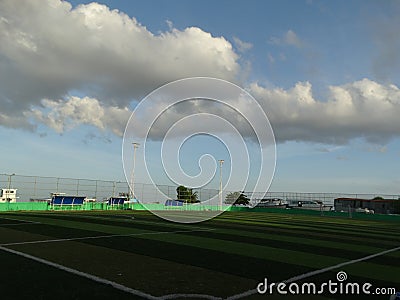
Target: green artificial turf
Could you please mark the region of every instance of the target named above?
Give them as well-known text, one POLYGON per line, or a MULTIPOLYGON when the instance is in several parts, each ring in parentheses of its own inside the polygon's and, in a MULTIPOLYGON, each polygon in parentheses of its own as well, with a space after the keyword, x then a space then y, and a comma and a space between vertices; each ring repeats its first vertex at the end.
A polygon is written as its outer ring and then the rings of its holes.
MULTIPOLYGON (((250 212, 227 212, 216 218, 202 223, 192 224, 179 224, 165 221, 145 211, 69 211, 52 212, 9 212, 0 214, 0 245, 81 271, 101 277, 156 296, 179 293, 206 294, 224 298, 253 288, 266 277, 271 281, 280 281, 304 273, 367 256, 400 246, 399 222, 370 219, 353 219, 280 213, 250 212)), ((0 261, 2 268, 0 280, 0 292, 11 299, 89 299, 88 295, 98 299, 134 299, 135 297, 118 290, 1 250, 0 261)), ((400 250, 369 260, 342 267, 353 281, 370 282, 376 286, 388 286, 400 289, 400 250)), ((338 269, 310 277, 315 283, 334 278, 338 269)), ((335 299, 333 295, 301 296, 305 299, 335 299)), ((276 295, 254 295, 248 298, 281 298, 276 295)), ((378 299, 389 299, 383 296, 378 299)))

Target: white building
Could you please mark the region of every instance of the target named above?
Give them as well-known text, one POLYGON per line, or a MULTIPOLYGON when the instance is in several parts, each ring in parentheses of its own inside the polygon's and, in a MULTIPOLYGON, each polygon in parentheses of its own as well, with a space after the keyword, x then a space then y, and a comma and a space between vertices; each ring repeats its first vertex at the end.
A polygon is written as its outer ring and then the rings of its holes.
POLYGON ((0 203, 12 202, 10 203, 16 202, 17 198, 16 193, 17 193, 17 189, 0 189, 0 203))

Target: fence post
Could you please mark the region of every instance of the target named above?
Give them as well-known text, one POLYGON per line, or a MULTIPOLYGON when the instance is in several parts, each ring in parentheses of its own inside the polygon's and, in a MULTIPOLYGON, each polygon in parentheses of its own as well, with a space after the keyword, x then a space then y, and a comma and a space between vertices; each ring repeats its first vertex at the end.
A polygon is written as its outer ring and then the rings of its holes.
POLYGON ((37 186, 36 188, 37 182, 37 178, 35 175, 34 180, 34 198, 36 198, 36 194, 37 186))
POLYGON ((80 179, 77 179, 77 188, 76 195, 79 195, 79 187, 80 179))

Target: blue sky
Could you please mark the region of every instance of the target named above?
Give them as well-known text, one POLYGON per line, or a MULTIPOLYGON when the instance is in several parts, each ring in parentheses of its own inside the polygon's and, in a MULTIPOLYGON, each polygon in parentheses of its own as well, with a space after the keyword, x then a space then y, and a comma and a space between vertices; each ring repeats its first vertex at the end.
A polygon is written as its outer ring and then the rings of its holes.
MULTIPOLYGON (((271 187, 271 191, 332 192, 398 194, 400 183, 398 170, 400 155, 400 91, 400 35, 398 31, 400 6, 398 1, 160 1, 98 1, 96 5, 88 1, 19 1, 5 0, 0 5, 0 136, 3 143, 0 173, 114 180, 124 180, 121 154, 123 134, 127 120, 139 100, 156 88, 171 81, 192 76, 210 76, 232 81, 244 88, 258 101, 270 120, 277 144, 275 176, 271 187)), ((229 162, 225 148, 211 138, 197 137, 183 147, 181 160, 188 174, 199 172, 198 159, 203 152, 226 160, 224 167, 224 183, 228 180, 229 162)), ((169 184, 154 149, 152 163, 157 184, 169 184)), ((144 165, 138 162, 135 180, 146 181, 144 165)), ((186 107, 177 118, 184 117, 192 108, 186 107)), ((218 187, 218 180, 214 177, 209 186, 218 187)), ((155 137, 154 144, 160 145, 160 137, 155 137)), ((253 164, 260 163, 254 154, 253 164)), ((248 151, 256 151, 253 144, 248 151)))

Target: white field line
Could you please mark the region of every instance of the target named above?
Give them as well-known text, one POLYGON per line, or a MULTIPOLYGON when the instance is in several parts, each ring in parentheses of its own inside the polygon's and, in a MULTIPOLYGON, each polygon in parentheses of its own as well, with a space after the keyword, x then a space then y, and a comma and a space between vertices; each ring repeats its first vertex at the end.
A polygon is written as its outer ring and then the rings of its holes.
POLYGON ((111 286, 116 289, 141 297, 145 299, 159 299, 159 297, 154 296, 150 294, 137 290, 130 288, 112 281, 93 275, 64 266, 44 259, 40 258, 21 252, 1 246, 0 245, 0 250, 2 250, 14 254, 21 256, 26 258, 55 268, 76 275, 89 279, 96 282, 111 286))
POLYGON ((172 299, 177 297, 182 298, 193 297, 207 299, 222 299, 211 295, 193 294, 175 294, 158 297, 117 283, 100 277, 77 270, 40 258, 28 254, 4 247, 7 246, 42 243, 53 242, 58 242, 80 240, 86 239, 107 238, 114 237, 135 236, 139 235, 180 233, 202 231, 210 231, 215 229, 199 229, 195 230, 166 231, 160 232, 150 232, 119 235, 109 235, 85 237, 63 239, 59 239, 35 241, 21 242, 2 244, 0 246, 0 250, 15 254, 56 268, 60 270, 68 272, 103 284, 110 285, 114 288, 146 299, 172 299))
POLYGON ((168 231, 146 232, 139 233, 125 234, 100 235, 96 236, 78 237, 74 238, 54 239, 43 240, 33 241, 28 241, 8 243, 0 244, 0 246, 12 246, 19 245, 32 244, 49 243, 58 242, 77 241, 82 240, 97 239, 117 237, 123 237, 136 236, 149 235, 166 234, 185 233, 205 231, 210 231, 215 230, 210 228, 211 229, 200 229, 190 230, 168 231))
MULTIPOLYGON (((15 245, 35 243, 36 242, 24 242, 20 243, 13 243, 0 245, 0 250, 12 253, 56 268, 76 275, 90 279, 97 282, 110 285, 119 290, 147 299, 158 299, 162 300, 184 298, 215 299, 221 299, 223 298, 204 294, 171 294, 157 297, 147 293, 142 292, 103 278, 83 272, 55 263, 18 251, 4 247, 6 245, 15 245)), ((389 249, 381 252, 345 262, 321 269, 295 276, 281 282, 289 283, 313 276, 335 269, 352 264, 364 261, 396 251, 400 250, 400 246, 395 248, 389 249)), ((232 300, 239 299, 256 294, 258 289, 252 289, 229 297, 225 300, 232 300)), ((148 234, 162 234, 184 232, 200 231, 198 230, 194 230, 190 231, 160 232, 120 235, 113 235, 93 237, 85 237, 88 238, 99 238, 119 236, 124 236, 148 234)), ((61 239, 59 240, 55 240, 35 241, 38 242, 65 241, 76 240, 74 239, 61 239)), ((85 239, 83 237, 75 239, 85 239)))
MULTIPOLYGON (((150 224, 160 225, 160 223, 156 221, 151 221, 140 219, 141 218, 134 215, 118 215, 118 217, 109 217, 106 215, 102 216, 100 215, 96 216, 92 216, 83 214, 78 214, 76 215, 72 215, 73 217, 77 216, 91 219, 106 220, 114 221, 131 222, 139 223, 150 224)), ((178 223, 169 222, 168 226, 178 227, 182 227, 182 224, 178 223)), ((57 216, 62 216, 71 217, 71 215, 67 214, 62 214, 58 213, 57 212, 57 216)), ((197 228, 201 229, 205 227, 196 226, 192 226, 192 228, 197 228)), ((80 222, 82 221, 72 219, 69 221, 73 221, 80 222)), ((56 216, 56 215, 52 214, 48 215, 56 216)))
MULTIPOLYGON (((291 283, 297 281, 329 271, 346 266, 352 264, 365 261, 383 255, 400 250, 400 247, 390 249, 360 258, 341 263, 328 267, 313 271, 298 275, 282 281, 282 282, 287 283, 291 283)), ((257 293, 257 289, 255 288, 242 293, 231 296, 225 299, 228 300, 234 300, 243 298, 257 293)))
MULTIPOLYGON (((5 217, 0 217, 0 219, 14 221, 23 222, 21 223, 36 224, 40 224, 40 222, 30 221, 18 219, 11 218, 5 217)), ((0 224, 0 226, 19 225, 26 225, 24 224, 19 224, 11 223, 9 224, 0 224)))
POLYGON ((24 257, 25 258, 44 264, 55 268, 78 276, 83 277, 102 284, 109 285, 116 289, 133 295, 138 296, 144 299, 157 300, 171 299, 178 298, 188 298, 215 299, 222 299, 222 298, 209 295, 197 294, 174 294, 163 296, 156 296, 123 285, 94 275, 71 268, 34 256, 18 251, 1 246, 0 245, 0 250, 24 257))

